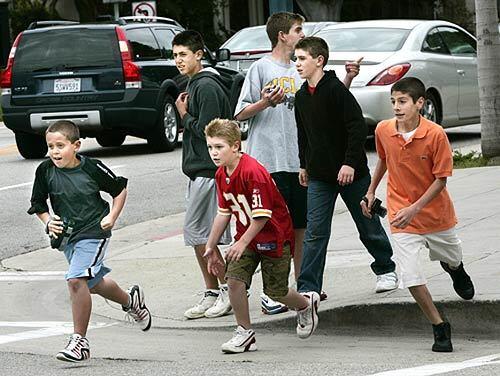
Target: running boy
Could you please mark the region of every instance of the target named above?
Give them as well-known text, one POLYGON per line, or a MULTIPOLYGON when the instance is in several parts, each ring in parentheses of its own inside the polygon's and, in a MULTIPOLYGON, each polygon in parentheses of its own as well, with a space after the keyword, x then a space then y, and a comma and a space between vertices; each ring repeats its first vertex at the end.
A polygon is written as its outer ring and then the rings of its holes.
MULTIPOLYGON (((270 16, 266 24, 266 31, 272 47, 272 55, 263 57, 251 65, 246 75, 235 112, 236 119, 240 121, 249 119, 249 133, 247 143, 247 153, 261 162, 270 173, 285 200, 291 214, 295 235, 294 271, 297 279, 300 269, 307 212, 307 189, 298 182, 299 164, 297 138, 297 131, 294 114, 294 106, 295 94, 303 82, 291 60, 296 43, 304 37, 303 26, 304 19, 301 15, 287 12, 278 12, 270 16)), ((286 311, 286 306, 281 305, 262 295, 262 311, 271 314, 286 311)), ((347 74, 343 83, 349 87, 353 78, 359 73, 359 62, 346 62, 347 74)))
POLYGON ((120 304, 124 310, 129 314, 144 332, 151 328, 151 315, 144 301, 144 294, 141 287, 136 284, 126 291, 120 288, 115 281, 105 275, 111 271, 103 262, 113 227, 123 208, 127 194, 127 179, 115 176, 102 162, 82 156, 78 154, 81 145, 77 126, 69 121, 57 121, 46 130, 46 138, 50 159, 43 162, 37 168, 33 189, 29 214, 36 214, 44 224, 47 232, 51 238, 62 237, 62 242, 58 249, 63 252, 69 264, 69 268, 66 277, 72 305, 74 331, 65 349, 56 354, 57 359, 70 362, 80 362, 90 358, 89 342, 86 336, 92 306, 91 293, 96 294, 120 304), (100 197, 100 191, 105 191, 113 197, 112 207, 100 197), (47 202, 48 197, 54 214, 50 216, 47 202), (70 223, 71 229, 63 231, 63 224, 70 223))
POLYGON ((301 184, 308 186, 307 217, 307 226, 304 243, 302 267, 298 281, 299 292, 314 291, 321 292, 328 242, 330 237, 332 217, 336 200, 339 194, 345 203, 356 225, 361 241, 375 260, 370 266, 377 277, 377 292, 390 290, 397 287, 397 281, 390 243, 377 215, 369 220, 363 215, 359 203, 370 183, 370 176, 364 147, 367 135, 367 129, 360 107, 351 93, 337 78, 334 71, 323 71, 329 54, 328 44, 322 39, 317 37, 308 37, 298 42, 295 51, 297 59, 296 66, 300 76, 306 80, 296 95, 295 112, 298 130, 299 155, 301 168, 299 175, 301 184))
MULTIPOLYGON (((208 123, 215 118, 226 118, 231 117, 230 105, 222 82, 219 73, 213 68, 203 68, 201 62, 204 52, 204 43, 202 37, 197 31, 187 30, 176 35, 173 40, 173 53, 177 68, 181 74, 189 77, 187 92, 181 93, 175 103, 184 127, 183 134, 182 170, 189 178, 186 196, 187 200, 187 205, 183 228, 185 245, 194 247, 195 254, 204 279, 206 289, 204 295, 197 304, 185 311, 184 316, 189 319, 218 317, 227 314, 231 309, 223 272, 217 276, 211 275, 207 269, 206 261, 203 257, 211 226, 217 211, 217 202, 215 182, 214 177, 216 168, 209 155, 207 148, 204 130, 208 123)), ((229 226, 221 239, 221 244, 229 244, 231 237, 229 226)), ((216 253, 223 259, 216 247, 216 253)))
POLYGON ((218 241, 229 222, 233 213, 236 218, 236 230, 235 241, 229 248, 226 254, 227 266, 225 275, 229 288, 229 295, 238 325, 231 340, 222 345, 222 351, 226 353, 237 353, 256 350, 255 332, 251 328, 247 295, 247 290, 250 286, 253 274, 260 262, 261 264, 264 292, 271 297, 297 310, 297 335, 301 338, 308 338, 314 331, 318 322, 317 310, 319 305, 320 297, 316 292, 301 295, 294 290, 288 288, 288 279, 293 251, 294 236, 291 218, 283 199, 270 175, 260 163, 248 155, 241 152, 241 136, 237 121, 215 119, 206 127, 207 144, 212 160, 219 167, 216 174, 217 189, 219 208, 208 240, 206 253, 209 271, 214 274, 220 273, 224 268, 224 264, 218 256, 215 250, 218 241))
POLYGON ((474 289, 471 279, 463 268, 461 242, 457 237, 455 226, 457 222, 452 201, 446 188, 447 178, 452 175, 453 163, 451 148, 444 130, 438 125, 421 116, 420 112, 425 100, 425 86, 418 78, 408 77, 400 80, 391 87, 391 100, 395 118, 380 122, 375 130, 377 152, 379 159, 370 185, 366 193, 366 201, 361 201, 362 212, 370 218, 370 209, 375 197, 375 192, 386 171, 388 172, 387 195, 388 214, 400 277, 399 287, 408 289, 433 327, 434 341, 431 351, 442 352, 452 352, 450 323, 444 321, 435 306, 426 285, 426 280, 419 262, 419 252, 428 247, 430 260, 439 260, 442 267, 451 276, 456 293, 462 298, 468 300, 474 297, 474 289))

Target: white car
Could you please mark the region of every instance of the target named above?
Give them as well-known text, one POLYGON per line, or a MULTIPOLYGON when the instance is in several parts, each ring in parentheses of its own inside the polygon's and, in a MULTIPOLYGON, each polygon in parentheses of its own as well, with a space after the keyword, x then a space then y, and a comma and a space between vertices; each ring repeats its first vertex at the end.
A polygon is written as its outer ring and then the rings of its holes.
POLYGON ((476 123, 480 121, 477 69, 476 40, 469 32, 451 22, 428 20, 375 20, 343 23, 329 26, 314 34, 326 40, 330 50, 329 59, 326 69, 333 69, 341 79, 345 76, 344 64, 346 60, 353 60, 363 57, 359 74, 352 82, 351 91, 361 106, 364 118, 372 131, 380 120, 394 117, 390 101, 390 91, 392 84, 404 77, 417 77, 426 85, 426 101, 422 112, 424 116, 446 127, 476 123))

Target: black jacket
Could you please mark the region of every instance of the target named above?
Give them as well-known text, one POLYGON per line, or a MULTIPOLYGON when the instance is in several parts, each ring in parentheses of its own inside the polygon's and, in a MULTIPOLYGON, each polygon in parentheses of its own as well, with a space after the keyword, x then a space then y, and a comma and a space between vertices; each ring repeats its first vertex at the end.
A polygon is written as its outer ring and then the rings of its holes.
POLYGON ((204 177, 215 178, 215 172, 217 168, 210 158, 207 147, 204 131, 209 122, 216 118, 227 119, 232 119, 227 90, 220 76, 214 73, 206 71, 202 71, 193 76, 188 84, 187 91, 189 95, 188 102, 188 112, 184 117, 182 121, 184 129, 183 132, 183 141, 182 170, 189 178, 193 180, 197 177, 204 177))
POLYGON ((300 167, 306 169, 310 178, 335 184, 339 170, 345 164, 355 169, 354 181, 364 177, 369 173, 364 147, 368 131, 359 105, 352 94, 336 76, 333 71, 327 71, 318 83, 313 95, 309 94, 307 80, 295 95, 295 114, 298 130, 298 136, 300 167))

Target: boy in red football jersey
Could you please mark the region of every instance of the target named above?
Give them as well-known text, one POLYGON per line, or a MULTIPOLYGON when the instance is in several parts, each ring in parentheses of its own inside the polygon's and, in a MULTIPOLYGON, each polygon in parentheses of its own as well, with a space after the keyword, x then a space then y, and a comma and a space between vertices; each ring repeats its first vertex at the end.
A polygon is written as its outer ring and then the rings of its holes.
POLYGON ((207 245, 206 257, 208 262, 208 270, 215 275, 225 266, 215 251, 218 242, 230 220, 233 213, 236 218, 236 233, 233 244, 227 249, 225 257, 227 262, 225 277, 229 288, 229 296, 238 325, 231 340, 223 344, 221 348, 224 353, 238 353, 256 350, 255 332, 251 328, 246 290, 250 287, 252 277, 257 266, 261 263, 264 292, 273 299, 297 310, 297 335, 301 338, 308 338, 314 331, 318 322, 317 312, 320 300, 319 294, 315 292, 300 294, 287 286, 293 252, 294 233, 291 218, 284 200, 267 170, 255 159, 241 152, 241 135, 237 122, 223 119, 215 119, 209 123, 205 130, 210 155, 218 169, 215 176, 218 196, 218 213, 214 221, 207 245))

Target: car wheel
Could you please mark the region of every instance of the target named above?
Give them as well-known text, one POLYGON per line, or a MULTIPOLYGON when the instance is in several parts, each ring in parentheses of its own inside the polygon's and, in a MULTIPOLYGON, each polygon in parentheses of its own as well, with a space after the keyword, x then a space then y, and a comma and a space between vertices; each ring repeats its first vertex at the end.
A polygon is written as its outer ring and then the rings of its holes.
POLYGON ((421 114, 426 118, 438 124, 442 123, 441 122, 441 110, 437 99, 435 95, 431 92, 427 92, 425 101, 421 111, 421 114))
POLYGON ((99 144, 100 145, 104 147, 114 147, 122 145, 126 137, 126 135, 122 133, 118 132, 114 133, 109 132, 105 132, 96 137, 96 139, 99 144))
POLYGON ((177 144, 180 120, 175 107, 175 103, 172 97, 167 94, 164 99, 161 109, 162 111, 158 123, 153 132, 148 138, 148 143, 155 152, 173 151, 177 144))
POLYGON ((46 142, 44 137, 40 135, 23 133, 21 132, 16 132, 15 135, 16 144, 20 154, 26 159, 38 159, 42 158, 46 155, 48 150, 46 142))
POLYGON ((248 120, 244 120, 239 122, 239 125, 241 133, 241 138, 242 140, 246 140, 248 136, 249 124, 248 120))

